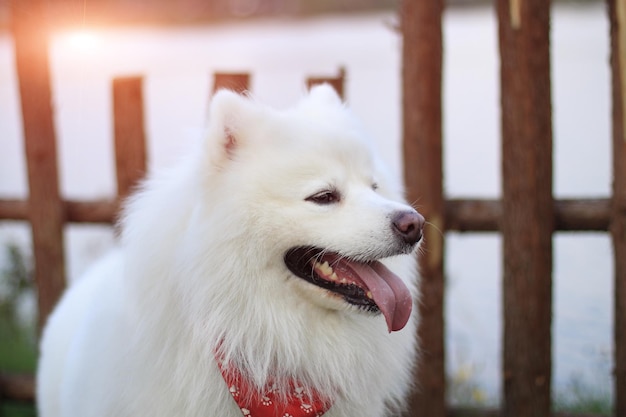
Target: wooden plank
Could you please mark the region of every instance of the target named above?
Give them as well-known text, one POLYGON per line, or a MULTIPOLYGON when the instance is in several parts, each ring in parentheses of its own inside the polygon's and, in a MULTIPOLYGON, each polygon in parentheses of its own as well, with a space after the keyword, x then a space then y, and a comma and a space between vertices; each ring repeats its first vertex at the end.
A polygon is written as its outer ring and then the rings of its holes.
POLYGON ((549 416, 551 404, 552 237, 554 222, 552 187, 552 143, 550 65, 550 2, 543 0, 522 0, 513 3, 508 0, 497 0, 498 9, 501 89, 503 199, 501 228, 503 239, 504 270, 503 295, 504 326, 503 361, 503 413, 508 417, 549 416), (509 10, 512 4, 520 10, 509 10))
MULTIPOLYGON (((75 223, 97 223, 110 224, 114 222, 118 205, 116 200, 112 200, 102 199, 104 200, 84 201, 63 201, 65 216, 65 221, 75 223)), ((0 219, 4 220, 29 221, 29 210, 27 201, 19 200, 0 200, 0 219)))
POLYGON ((425 231, 425 247, 420 257, 421 287, 422 297, 418 308, 421 316, 418 332, 422 353, 415 372, 417 389, 412 393, 410 400, 410 414, 416 416, 445 417, 445 372, 444 337, 444 274, 443 265, 444 251, 445 211, 443 195, 442 163, 442 24, 443 0, 408 0, 401 3, 401 24, 403 36, 402 63, 404 173, 408 201, 414 202, 428 221, 425 231))
MULTIPOLYGON (((554 201, 554 212, 555 230, 560 232, 609 231, 609 225, 611 213, 612 199, 565 199, 554 201)), ((502 213, 502 205, 500 200, 478 199, 450 199, 445 201, 445 222, 447 231, 466 232, 499 232, 502 213)), ((70 200, 64 202, 66 221, 74 223, 114 223, 117 207, 115 200, 102 199, 90 201, 78 201, 70 200)), ((0 200, 0 219, 21 221, 28 220, 28 202, 21 200, 0 200)))
POLYGON ((27 221, 29 218, 29 210, 28 201, 24 200, 10 200, 0 200, 0 220, 16 220, 27 221))
POLYGON ((122 200, 131 193, 133 189, 144 176, 146 171, 146 142, 144 124, 142 77, 125 77, 113 79, 113 107, 115 156, 118 200, 122 200))
POLYGON ((28 374, 10 374, 0 373, 0 401, 5 398, 13 401, 24 402, 33 402, 35 399, 35 376, 28 374))
POLYGON ((104 200, 88 201, 69 201, 65 202, 65 206, 67 221, 77 223, 89 223, 112 224, 116 223, 119 219, 117 218, 119 205, 119 200, 109 199, 111 200, 102 199, 104 200))
POLYGON ((609 0, 609 10, 611 41, 612 97, 612 131, 613 153, 613 191, 611 221, 610 227, 614 251, 614 310, 615 364, 614 368, 615 382, 614 388, 615 396, 615 416, 626 416, 626 131, 624 127, 626 108, 626 4, 620 0, 609 0))
POLYGON ((214 76, 213 89, 213 93, 217 92, 220 89, 228 89, 240 94, 244 94, 245 92, 249 91, 250 85, 250 74, 246 73, 215 73, 214 76))
POLYGON ((447 231, 468 232, 490 232, 499 231, 499 226, 501 218, 501 203, 499 200, 477 199, 451 199, 445 201, 445 222, 447 231))
POLYGON ((346 74, 344 66, 339 69, 339 74, 335 77, 326 77, 318 76, 308 77, 306 81, 307 89, 311 89, 313 86, 326 83, 332 86, 340 97, 345 100, 345 76, 346 74))
POLYGON ((38 322, 41 329, 47 317, 59 298, 65 286, 64 250, 63 239, 64 212, 59 193, 56 144, 52 110, 52 96, 51 92, 48 56, 48 34, 46 18, 46 10, 47 2, 43 0, 25 0, 18 2, 11 2, 13 31, 15 46, 15 53, 22 112, 25 150, 27 162, 29 189, 29 218, 32 229, 33 251, 35 262, 35 279, 38 290, 38 322))
MULTIPOLYGON (((498 200, 476 199, 451 199, 445 201, 446 211, 446 227, 447 231, 470 232, 499 232, 502 214, 502 203, 498 200)), ((611 199, 564 199, 554 201, 553 211, 554 215, 554 225, 556 231, 608 231, 611 208, 611 199)))
POLYGON ((609 227, 610 205, 610 199, 566 199, 562 200, 555 200, 553 208, 554 220, 554 229, 557 231, 608 231, 609 227))

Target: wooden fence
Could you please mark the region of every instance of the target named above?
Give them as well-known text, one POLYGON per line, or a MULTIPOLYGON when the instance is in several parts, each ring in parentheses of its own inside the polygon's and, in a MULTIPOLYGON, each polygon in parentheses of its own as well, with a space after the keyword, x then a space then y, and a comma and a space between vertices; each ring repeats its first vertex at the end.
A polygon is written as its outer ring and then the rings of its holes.
MULTIPOLYGON (((503 239, 503 309, 504 319, 502 384, 503 388, 503 416, 550 416, 551 394, 552 234, 557 231, 608 231, 613 238, 615 273, 614 337, 615 343, 615 416, 626 416, 626 140, 623 123, 626 106, 626 1, 608 0, 611 37, 612 98, 613 104, 613 196, 609 199, 554 200, 552 193, 552 156, 550 50, 550 2, 545 0, 495 0, 499 28, 503 196, 501 200, 445 200, 442 184, 441 124, 442 26, 443 0, 419 1, 402 2, 401 19, 404 39, 403 50, 403 102, 405 179, 410 202, 419 199, 424 216, 439 229, 447 231, 500 231, 503 239)), ((444 239, 434 227, 425 231, 427 247, 421 260, 423 302, 421 306, 422 322, 419 333, 424 351, 416 377, 422 388, 412 397, 412 410, 424 416, 440 417, 445 415, 444 342, 444 239)))
MULTIPOLYGON (((432 225, 425 230, 427 247, 421 260, 423 302, 419 305, 422 318, 419 333, 424 355, 414 374, 420 388, 412 395, 410 416, 443 417, 448 415, 496 416, 498 411, 478 411, 468 414, 445 408, 445 360, 443 315, 445 236, 438 231, 501 232, 504 246, 503 306, 504 316, 503 358, 503 416, 551 416, 551 384, 552 234, 557 231, 608 231, 613 238, 615 271, 615 416, 626 416, 626 139, 623 122, 626 102, 626 3, 621 0, 608 0, 611 31, 611 59, 613 95, 613 196, 605 199, 554 200, 552 193, 552 150, 549 22, 551 5, 545 0, 496 0, 501 57, 502 159, 503 191, 502 200, 445 199, 442 181, 442 24, 443 0, 406 0, 401 7, 403 42, 403 117, 405 176, 409 201, 420 200, 420 209, 432 225)), ((31 7, 14 9, 15 48, 19 79, 30 193, 28 200, 0 200, 0 219, 30 221, 32 228, 36 281, 39 291, 39 319, 42 324, 64 288, 63 227, 66 222, 113 223, 119 203, 145 171, 146 159, 141 78, 122 78, 113 81, 114 130, 118 197, 107 201, 64 201, 59 194, 54 132, 52 121, 46 38, 41 0, 31 0, 31 7)), ((31 402, 34 397, 32 376, 0 376, 0 397, 31 402)), ((214 85, 241 91, 248 88, 248 74, 215 74, 214 85)), ((309 84, 328 80, 343 95, 344 70, 336 78, 309 78, 309 84)))

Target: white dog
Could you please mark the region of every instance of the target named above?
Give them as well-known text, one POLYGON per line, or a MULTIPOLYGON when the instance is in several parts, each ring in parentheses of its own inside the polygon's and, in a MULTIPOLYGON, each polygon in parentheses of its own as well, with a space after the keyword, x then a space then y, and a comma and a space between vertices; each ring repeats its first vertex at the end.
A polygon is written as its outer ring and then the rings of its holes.
POLYGON ((424 218, 402 200, 398 184, 390 179, 353 117, 329 85, 314 88, 293 110, 277 111, 231 92, 221 91, 213 99, 205 142, 174 170, 151 177, 127 204, 120 247, 70 288, 50 318, 43 336, 37 386, 40 417, 256 417, 269 416, 382 417, 397 412, 409 390, 416 349, 416 317, 411 312, 416 295, 415 251, 422 234, 424 218))

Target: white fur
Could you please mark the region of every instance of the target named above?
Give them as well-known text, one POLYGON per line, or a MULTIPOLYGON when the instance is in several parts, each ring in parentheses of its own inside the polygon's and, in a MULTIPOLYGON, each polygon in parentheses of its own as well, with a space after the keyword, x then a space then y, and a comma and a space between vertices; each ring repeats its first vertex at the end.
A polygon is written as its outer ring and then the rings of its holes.
POLYGON ((364 313, 291 274, 282 260, 286 250, 297 245, 315 245, 357 258, 369 259, 385 257, 384 263, 404 279, 416 298, 414 254, 387 257, 399 250, 389 221, 392 213, 409 208, 402 200, 400 188, 384 170, 357 123, 329 86, 317 87, 293 109, 279 112, 225 90, 217 94, 212 103, 208 131, 203 145, 172 170, 150 178, 126 206, 121 247, 94 267, 86 276, 69 289, 47 323, 42 342, 37 388, 40 417, 241 417, 241 413, 231 397, 217 367, 213 353, 219 344, 228 359, 249 372, 260 386, 268 377, 293 376, 335 401, 326 417, 383 417, 400 407, 409 389, 416 350, 415 314, 403 330, 389 334, 383 316, 364 313), (318 205, 304 199, 331 186, 342 194, 340 204, 318 205))

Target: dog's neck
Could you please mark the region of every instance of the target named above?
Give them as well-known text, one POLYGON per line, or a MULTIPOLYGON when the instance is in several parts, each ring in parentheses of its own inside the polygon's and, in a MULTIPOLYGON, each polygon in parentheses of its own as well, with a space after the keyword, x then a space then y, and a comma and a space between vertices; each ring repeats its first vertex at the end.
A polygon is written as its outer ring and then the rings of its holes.
POLYGON ((332 406, 332 401, 322 398, 314 389, 308 389, 296 380, 283 381, 279 383, 275 381, 268 381, 261 390, 239 369, 235 366, 230 366, 218 352, 215 352, 215 358, 223 378, 231 395, 245 417, 270 417, 279 416, 302 417, 320 417, 332 406))

